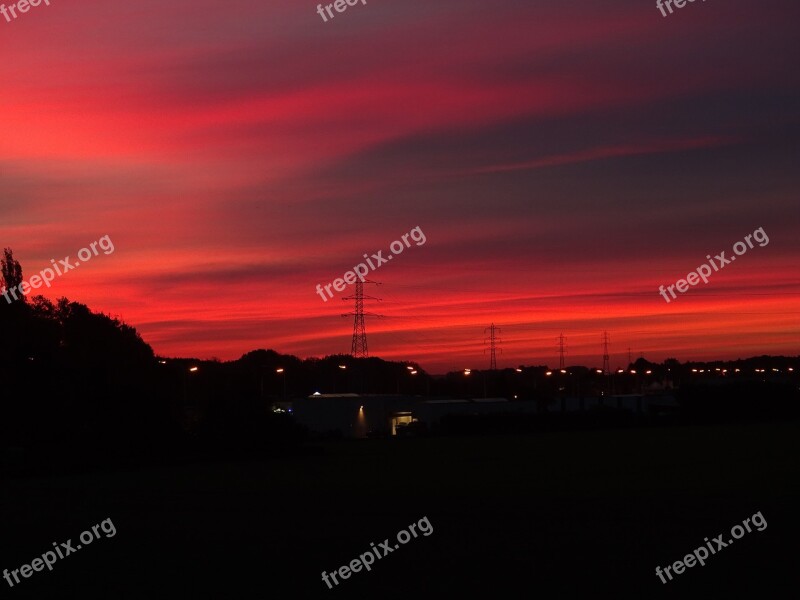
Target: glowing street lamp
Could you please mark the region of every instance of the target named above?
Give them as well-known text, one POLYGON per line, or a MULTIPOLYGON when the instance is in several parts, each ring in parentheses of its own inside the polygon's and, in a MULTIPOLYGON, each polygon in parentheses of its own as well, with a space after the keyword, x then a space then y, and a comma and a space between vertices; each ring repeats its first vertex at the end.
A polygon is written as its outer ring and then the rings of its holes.
POLYGON ((185 407, 188 403, 188 394, 187 385, 188 373, 195 373, 200 369, 196 366, 191 366, 188 370, 184 372, 183 379, 183 401, 185 407))
MULTIPOLYGON (((345 390, 347 389, 347 380, 346 373, 343 373, 342 379, 344 383, 342 389, 345 390)), ((334 391, 337 391, 339 377, 338 376, 334 378, 334 391)), ((342 371, 346 371, 347 367, 346 365, 341 364, 337 367, 342 371)))
MULTIPOLYGON (((481 371, 482 378, 483 384, 483 397, 485 398, 487 397, 486 384, 486 375, 484 371, 481 371)), ((467 376, 471 375, 471 369, 465 367, 464 371, 464 375, 467 376)))
POLYGON ((285 402, 287 396, 286 381, 286 376, 284 368, 277 368, 276 371, 277 374, 282 374, 283 384, 283 398, 285 402))

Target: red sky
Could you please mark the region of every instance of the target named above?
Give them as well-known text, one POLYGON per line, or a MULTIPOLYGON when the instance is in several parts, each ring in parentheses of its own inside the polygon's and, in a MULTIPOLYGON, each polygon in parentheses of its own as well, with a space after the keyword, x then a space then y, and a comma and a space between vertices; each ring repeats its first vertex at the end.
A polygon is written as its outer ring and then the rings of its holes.
POLYGON ((796 1, 719 0, 690 4, 666 18, 645 0, 547 2, 468 0, 368 0, 323 23, 311 1, 52 1, 0 26, 0 245, 13 247, 27 277, 107 234, 116 247, 54 281, 46 297, 66 296, 132 323, 159 354, 229 359, 260 347, 306 356, 349 352, 352 321, 339 315, 353 308, 340 297, 324 303, 315 292, 361 261, 419 225, 427 238, 370 275, 382 284, 366 290, 384 300, 368 307, 386 318, 366 322, 371 355, 417 361, 431 371, 486 366, 483 329, 493 322, 504 330, 499 366, 555 363, 557 334, 567 335, 569 362, 600 364, 600 333, 611 333, 612 367, 625 364, 628 348, 653 360, 745 357, 754 354, 798 354, 798 317, 800 80, 796 1), (667 305, 657 287, 671 284, 761 226, 771 242, 754 249, 667 305))

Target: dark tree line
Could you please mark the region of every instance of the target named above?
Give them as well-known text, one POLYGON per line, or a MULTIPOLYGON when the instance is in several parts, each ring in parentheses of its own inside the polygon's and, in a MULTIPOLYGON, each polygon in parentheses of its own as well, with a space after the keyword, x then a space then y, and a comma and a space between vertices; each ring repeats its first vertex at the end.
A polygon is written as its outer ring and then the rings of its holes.
MULTIPOLYGON (((54 303, 42 296, 23 297, 10 303, 3 296, 0 303, 0 449, 24 449, 28 456, 51 455, 55 463, 65 457, 93 453, 98 456, 124 449, 140 449, 149 444, 158 444, 174 432, 169 406, 157 393, 154 353, 133 327, 107 315, 94 313, 85 305, 62 298, 54 303)), ((2 261, 3 282, 6 287, 17 286, 22 280, 22 269, 9 249, 5 249, 2 261)))

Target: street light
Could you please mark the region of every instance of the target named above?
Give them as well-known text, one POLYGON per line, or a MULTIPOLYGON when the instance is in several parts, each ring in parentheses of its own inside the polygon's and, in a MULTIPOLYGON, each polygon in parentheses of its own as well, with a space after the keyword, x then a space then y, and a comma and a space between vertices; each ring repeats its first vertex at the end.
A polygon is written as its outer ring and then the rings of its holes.
POLYGON ((188 405, 187 404, 188 396, 187 389, 187 385, 188 373, 193 373, 198 371, 200 369, 196 366, 191 366, 188 370, 184 372, 183 383, 183 388, 184 406, 188 405))
MULTIPOLYGON (((486 386, 486 375, 484 371, 480 371, 482 376, 483 386, 483 397, 485 398, 487 397, 486 386)), ((464 371, 464 375, 467 376, 471 375, 471 369, 465 367, 464 371)))
POLYGON ((282 374, 283 382, 283 398, 285 402, 287 396, 286 383, 286 377, 284 368, 277 368, 275 373, 282 374))

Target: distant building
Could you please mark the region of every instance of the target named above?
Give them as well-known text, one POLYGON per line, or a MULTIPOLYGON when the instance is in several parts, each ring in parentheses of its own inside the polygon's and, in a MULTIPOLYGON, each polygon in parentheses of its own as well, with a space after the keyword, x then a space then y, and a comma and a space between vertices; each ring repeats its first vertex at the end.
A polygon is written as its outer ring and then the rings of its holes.
POLYGON ((412 409, 419 401, 419 397, 386 395, 333 394, 314 394, 314 395, 294 400, 292 404, 292 412, 297 422, 318 433, 338 433, 345 437, 362 438, 372 435, 387 436, 395 435, 397 426, 412 422, 412 409))
POLYGON ((413 416, 430 427, 438 423, 443 417, 453 415, 467 415, 476 416, 505 413, 531 413, 536 411, 536 405, 532 402, 511 402, 504 398, 489 398, 487 399, 475 399, 471 400, 459 399, 428 400, 418 403, 413 412, 413 416))
POLYGON ((571 412, 594 411, 602 406, 608 409, 624 410, 637 414, 659 415, 674 412, 679 406, 671 395, 620 395, 600 397, 567 397, 552 403, 546 408, 533 401, 511 401, 504 398, 472 399, 426 399, 416 396, 340 394, 315 394, 309 397, 293 400, 290 410, 297 421, 313 432, 324 434, 336 434, 350 438, 363 438, 371 436, 395 436, 403 428, 416 421, 423 423, 429 428, 437 425, 446 416, 481 416, 503 414, 533 414, 541 412, 571 412))
POLYGON ((441 399, 427 400, 414 396, 339 394, 316 394, 305 398, 294 400, 292 404, 293 415, 298 422, 316 433, 337 433, 345 437, 362 438, 373 435, 388 436, 397 436, 398 427, 403 427, 414 421, 420 421, 429 427, 436 424, 444 417, 450 415, 483 415, 514 412, 535 412, 535 404, 530 402, 510 402, 503 398, 465 400, 461 399, 441 399))

